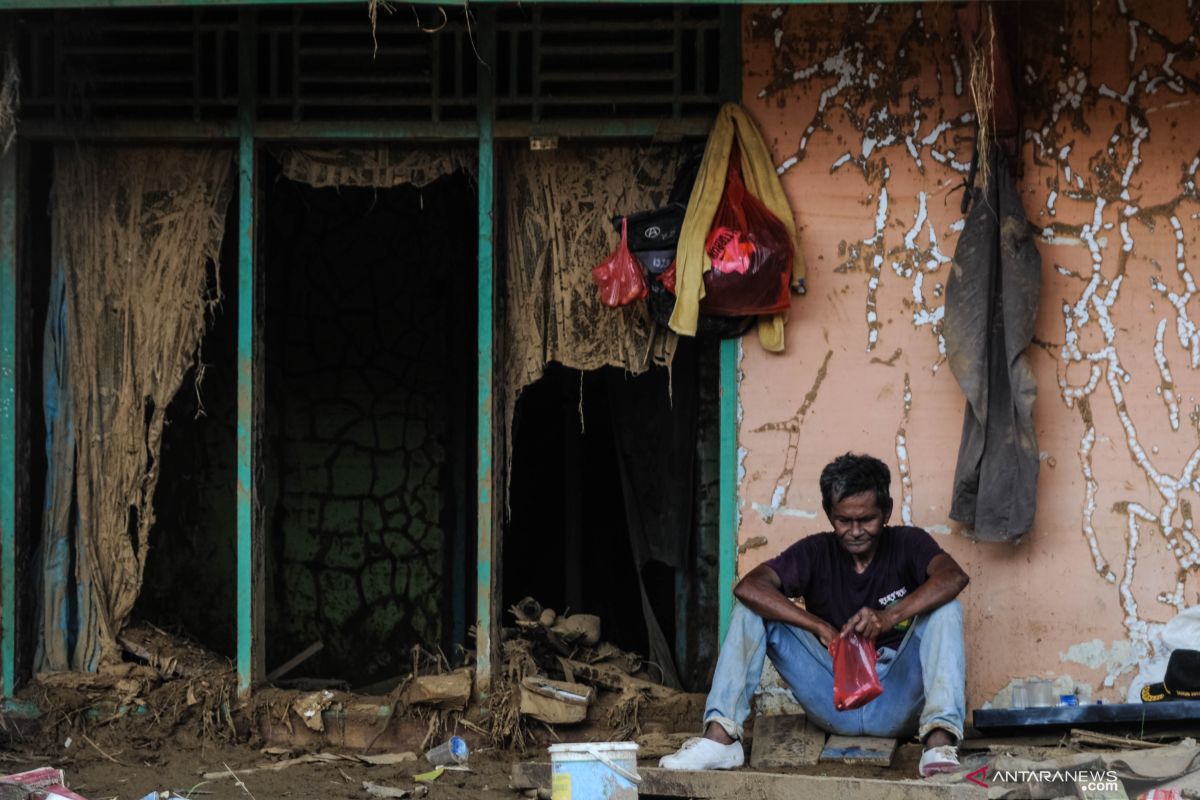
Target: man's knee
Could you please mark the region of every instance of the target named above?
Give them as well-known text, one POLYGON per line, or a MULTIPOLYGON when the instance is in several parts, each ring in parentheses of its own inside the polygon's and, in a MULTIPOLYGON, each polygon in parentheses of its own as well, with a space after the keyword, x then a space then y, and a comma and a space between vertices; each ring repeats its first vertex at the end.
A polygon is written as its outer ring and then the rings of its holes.
POLYGON ((929 622, 936 624, 948 624, 957 625, 961 628, 963 617, 962 605, 958 599, 953 599, 929 612, 929 622))
POLYGON ((750 628, 756 630, 763 627, 765 622, 761 616, 735 599, 730 616, 730 629, 739 628, 750 628))
POLYGON ((735 599, 733 605, 731 616, 736 617, 740 615, 748 615, 754 618, 762 619, 759 615, 740 602, 740 600, 735 599))

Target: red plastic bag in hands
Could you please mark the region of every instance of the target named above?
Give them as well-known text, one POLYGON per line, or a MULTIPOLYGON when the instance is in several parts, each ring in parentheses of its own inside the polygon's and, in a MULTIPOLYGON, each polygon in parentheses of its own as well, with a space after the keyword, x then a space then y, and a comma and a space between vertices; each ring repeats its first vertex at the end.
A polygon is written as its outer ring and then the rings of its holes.
POLYGON ((835 637, 828 647, 834 663, 834 706, 839 711, 851 710, 862 706, 879 696, 883 690, 876 673, 876 652, 872 642, 865 640, 855 631, 845 636, 835 637))
POLYGON ((646 297, 648 291, 642 269, 628 248, 627 237, 627 219, 623 218, 621 243, 603 262, 592 270, 593 279, 599 288, 601 301, 604 305, 615 308, 646 297))
POLYGON ((733 316, 772 314, 790 309, 789 283, 792 269, 793 251, 791 236, 787 227, 763 202, 748 191, 742 177, 740 151, 735 142, 730 154, 725 186, 705 244, 705 251, 713 267, 704 273, 705 295, 700 304, 701 312, 712 315, 733 316))

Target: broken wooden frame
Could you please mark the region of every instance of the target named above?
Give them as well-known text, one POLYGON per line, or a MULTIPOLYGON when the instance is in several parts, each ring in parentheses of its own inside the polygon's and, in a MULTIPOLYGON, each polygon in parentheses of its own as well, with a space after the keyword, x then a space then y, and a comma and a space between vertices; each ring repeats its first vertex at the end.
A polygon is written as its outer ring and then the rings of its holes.
MULTIPOLYGON (((495 81, 488 66, 496 54, 495 5, 486 5, 479 11, 477 80, 479 96, 476 121, 427 123, 259 122, 253 92, 257 55, 254 8, 242 7, 239 13, 239 100, 237 120, 231 123, 131 122, 79 125, 31 122, 20 127, 17 141, 0 159, 0 681, 4 699, 13 697, 16 660, 16 573, 18 393, 26 389, 18 380, 18 233, 20 213, 19 157, 24 142, 40 140, 176 142, 224 140, 236 144, 238 156, 237 509, 237 664, 240 693, 246 694, 265 677, 263 530, 258 505, 259 447, 263 410, 260 295, 257 291, 256 236, 257 188, 255 180, 258 147, 265 141, 475 141, 478 147, 477 377, 477 605, 476 609, 477 681, 486 692, 499 639, 499 508, 493 492, 494 154, 497 139, 522 139, 537 135, 604 140, 671 138, 707 135, 708 123, 613 120, 597 123, 573 121, 495 121, 495 81)), ((732 605, 736 566, 737 504, 737 365, 740 342, 726 339, 720 349, 720 560, 718 580, 720 635, 723 639, 732 605)), ((741 99, 741 11, 737 4, 724 4, 721 10, 720 96, 727 102, 741 99)), ((42 8, 232 5, 230 0, 0 0, 0 12, 42 8)))

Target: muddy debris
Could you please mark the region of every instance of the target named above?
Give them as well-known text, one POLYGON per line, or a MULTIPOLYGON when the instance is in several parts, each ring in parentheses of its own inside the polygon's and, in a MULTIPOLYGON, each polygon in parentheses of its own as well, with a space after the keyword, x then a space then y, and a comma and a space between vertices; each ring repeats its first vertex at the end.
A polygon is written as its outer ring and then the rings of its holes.
POLYGON ((531 741, 534 724, 560 726, 594 722, 608 728, 615 739, 626 739, 641 732, 640 713, 648 701, 667 701, 685 694, 661 684, 661 672, 641 657, 602 640, 600 618, 589 614, 560 614, 528 596, 509 608, 514 626, 504 628, 501 667, 486 708, 490 734, 494 744, 522 749, 531 741))

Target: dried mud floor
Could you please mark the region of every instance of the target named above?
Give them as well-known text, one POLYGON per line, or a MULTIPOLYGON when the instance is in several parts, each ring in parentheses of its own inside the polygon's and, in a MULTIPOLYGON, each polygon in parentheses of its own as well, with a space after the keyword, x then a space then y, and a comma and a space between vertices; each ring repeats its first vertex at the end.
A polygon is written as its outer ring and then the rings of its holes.
MULTIPOLYGON (((251 748, 205 743, 193 747, 165 741, 156 751, 106 746, 103 753, 86 741, 55 752, 11 750, 0 751, 0 764, 6 774, 49 764, 66 770, 69 787, 91 800, 140 800, 152 791, 169 789, 190 800, 267 800, 271 798, 317 798, 333 800, 369 798, 361 783, 367 781, 400 789, 415 788, 412 776, 429 768, 423 761, 394 766, 319 763, 299 764, 280 771, 242 772, 272 759, 251 748), (226 764, 245 785, 240 787, 232 776, 204 781, 203 773, 225 770, 226 764)), ((446 772, 428 788, 427 800, 513 800, 522 796, 508 787, 512 764, 520 760, 544 761, 549 759, 541 749, 522 754, 511 751, 483 750, 472 753, 469 772, 446 772)), ((825 764, 780 772, 841 777, 895 779, 915 777, 920 751, 916 744, 901 745, 891 768, 825 764)), ((642 765, 655 765, 656 759, 644 759, 642 765)))

